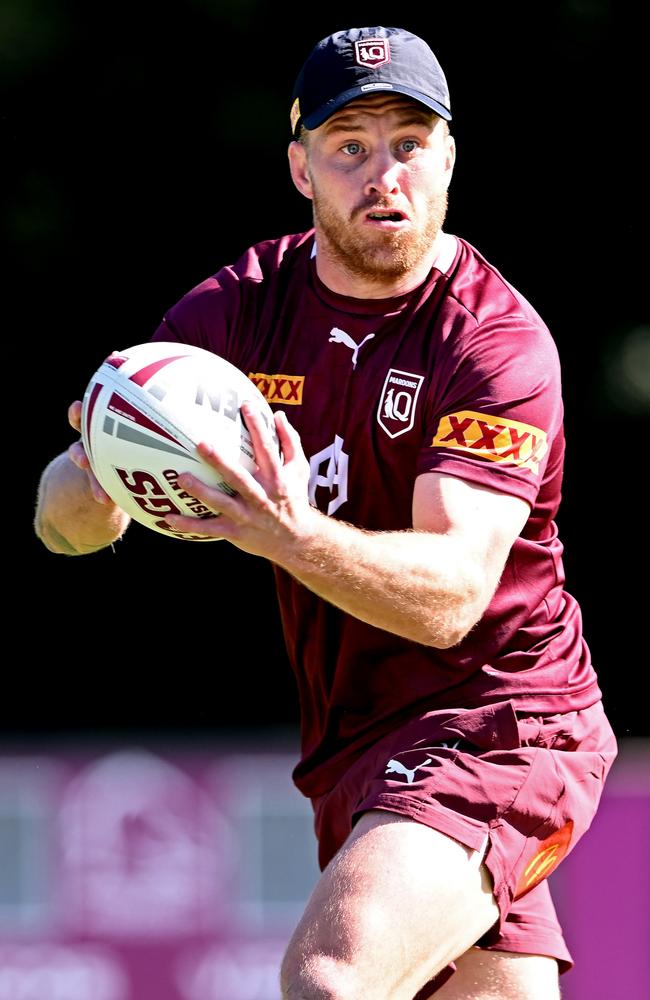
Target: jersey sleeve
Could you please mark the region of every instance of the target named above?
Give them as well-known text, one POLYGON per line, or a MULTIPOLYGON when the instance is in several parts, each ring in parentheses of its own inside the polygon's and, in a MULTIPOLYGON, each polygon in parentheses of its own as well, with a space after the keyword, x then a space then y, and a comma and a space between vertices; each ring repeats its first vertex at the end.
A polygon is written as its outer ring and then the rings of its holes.
POLYGON ((232 265, 226 266, 190 291, 166 312, 152 339, 156 341, 182 342, 203 348, 219 355, 244 370, 255 345, 265 302, 277 295, 285 274, 290 275, 294 261, 311 241, 311 231, 264 242, 251 247, 232 265))
POLYGON ((423 445, 418 460, 418 473, 435 471, 448 474, 519 497, 534 505, 545 477, 553 443, 561 436, 563 415, 560 366, 556 346, 546 326, 532 324, 528 318, 513 317, 490 322, 463 336, 460 344, 450 341, 445 367, 449 374, 439 389, 438 399, 430 401, 423 445))

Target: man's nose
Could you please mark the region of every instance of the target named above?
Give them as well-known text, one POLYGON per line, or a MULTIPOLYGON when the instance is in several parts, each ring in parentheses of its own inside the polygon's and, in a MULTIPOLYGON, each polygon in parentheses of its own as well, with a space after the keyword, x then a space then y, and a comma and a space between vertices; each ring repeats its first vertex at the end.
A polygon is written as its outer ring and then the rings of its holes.
POLYGON ((400 192, 400 177, 401 163, 388 151, 379 151, 372 156, 369 162, 369 171, 364 193, 368 195, 393 196, 400 192))

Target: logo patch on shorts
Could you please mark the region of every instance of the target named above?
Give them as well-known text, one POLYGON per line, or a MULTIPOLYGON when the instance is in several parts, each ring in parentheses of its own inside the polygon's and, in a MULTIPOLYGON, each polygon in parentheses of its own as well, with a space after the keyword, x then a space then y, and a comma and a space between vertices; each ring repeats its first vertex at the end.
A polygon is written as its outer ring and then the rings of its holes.
POLYGON ((281 374, 270 374, 250 372, 248 376, 264 396, 269 403, 281 403, 287 405, 301 405, 304 385, 305 376, 300 376, 281 374))
POLYGON ((432 763, 431 757, 427 757, 423 762, 410 769, 400 762, 394 759, 389 759, 386 769, 385 774, 394 773, 400 774, 407 778, 407 784, 412 784, 414 780, 416 772, 420 769, 432 763))
POLYGON ((548 450, 547 435, 543 430, 522 422, 467 410, 450 414, 442 417, 430 446, 457 450, 503 464, 517 466, 539 474, 539 463, 548 450))
POLYGON ((550 874, 557 866, 567 853, 571 840, 574 825, 572 821, 568 821, 565 825, 549 837, 542 841, 532 859, 527 865, 521 875, 515 891, 515 899, 529 891, 550 874))

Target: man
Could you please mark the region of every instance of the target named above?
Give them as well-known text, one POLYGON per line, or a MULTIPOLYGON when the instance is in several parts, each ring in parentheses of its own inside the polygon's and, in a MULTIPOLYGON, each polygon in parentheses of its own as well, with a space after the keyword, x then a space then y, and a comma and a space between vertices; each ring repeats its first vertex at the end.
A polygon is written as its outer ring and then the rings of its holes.
MULTIPOLYGON (((553 520, 559 503, 563 450, 559 365, 551 336, 535 311, 473 247, 442 230, 455 155, 447 82, 429 45, 404 29, 374 27, 337 32, 314 47, 297 80, 291 111, 290 170, 297 189, 313 202, 314 231, 261 244, 187 294, 165 317, 154 337, 195 343, 227 358, 256 380, 275 408, 280 457, 261 417, 245 406, 259 469, 254 477, 224 460, 210 441, 199 449, 238 492, 231 498, 186 475, 180 484, 222 515, 201 527, 274 564, 288 650, 298 681, 302 715, 302 756, 293 778, 314 805, 323 874, 289 945, 281 973, 284 1000, 411 1000, 415 997, 548 1000, 559 996, 558 971, 571 965, 545 879, 590 824, 615 750, 574 599, 563 590, 562 549, 553 520)), ((80 442, 48 466, 42 482, 36 530, 52 550, 80 554, 112 543, 128 521, 93 479, 80 442)), ((196 529, 180 516, 167 518, 172 527, 196 529)), ((70 418, 78 430, 80 403, 75 403, 70 418)))

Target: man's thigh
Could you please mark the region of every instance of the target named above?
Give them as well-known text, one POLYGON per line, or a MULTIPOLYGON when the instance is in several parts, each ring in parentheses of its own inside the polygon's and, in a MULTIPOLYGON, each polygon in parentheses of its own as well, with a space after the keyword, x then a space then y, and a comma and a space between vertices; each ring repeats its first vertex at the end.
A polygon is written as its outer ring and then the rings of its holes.
POLYGON ((350 1000, 365 996, 378 1000, 411 1000, 425 984, 457 956, 462 954, 498 920, 499 912, 493 897, 491 880, 480 860, 482 855, 440 832, 404 817, 386 812, 372 811, 361 816, 350 837, 328 865, 318 883, 290 943, 283 967, 283 994, 285 998, 350 1000))
POLYGON ((431 995, 433 1000, 559 1000, 560 995, 557 961, 546 956, 518 954, 507 952, 487 951, 477 948, 472 948, 454 962, 457 970, 449 981, 431 995))

